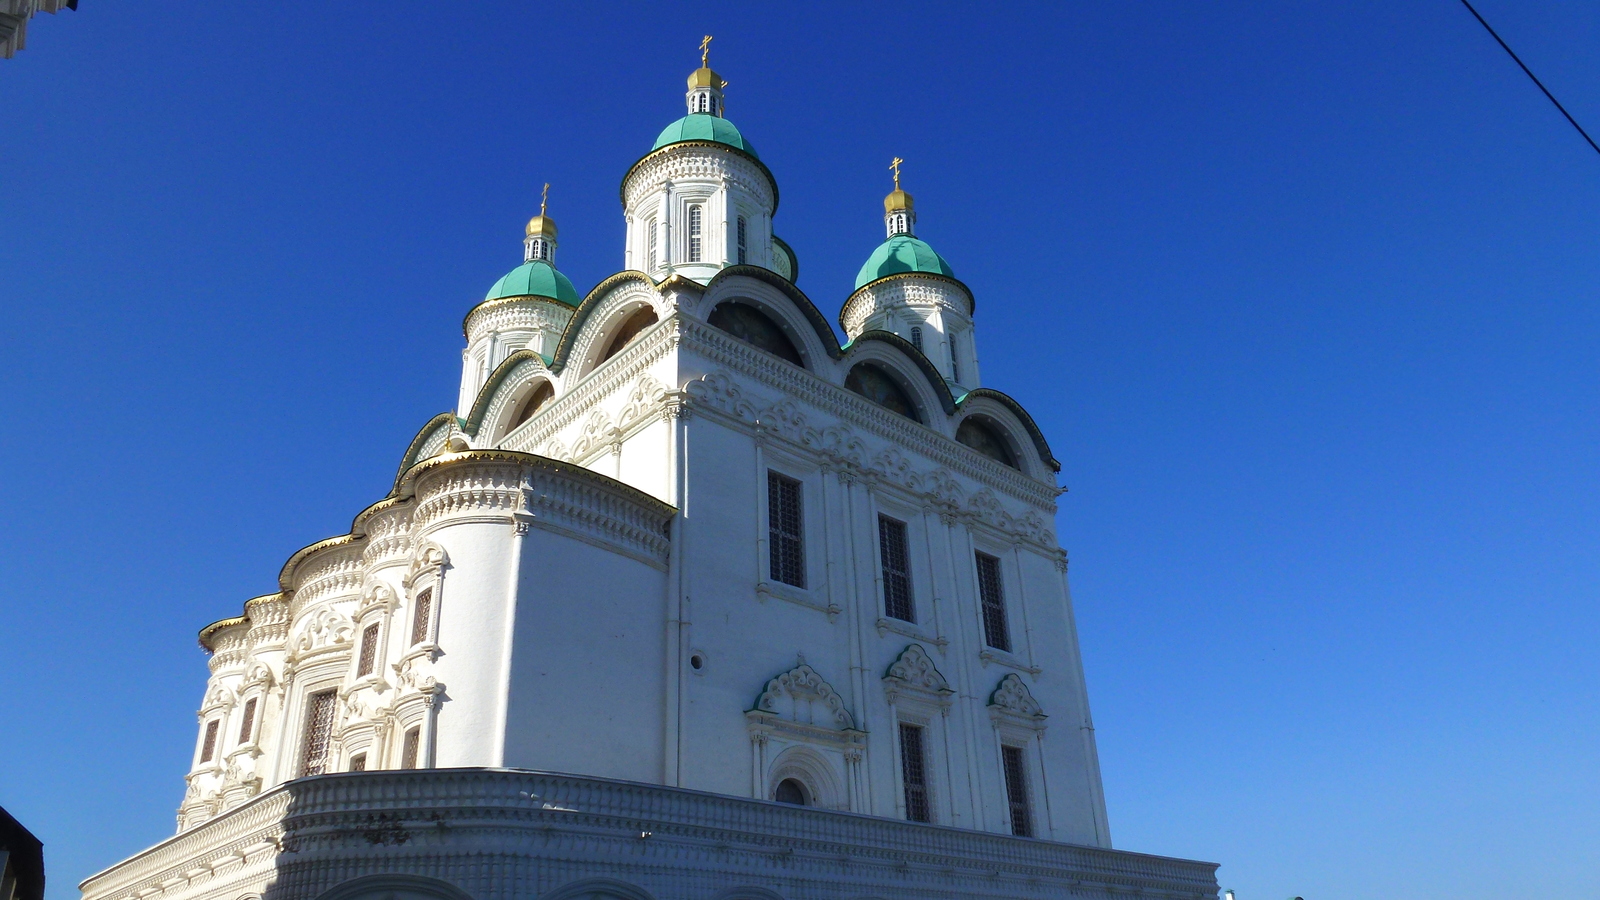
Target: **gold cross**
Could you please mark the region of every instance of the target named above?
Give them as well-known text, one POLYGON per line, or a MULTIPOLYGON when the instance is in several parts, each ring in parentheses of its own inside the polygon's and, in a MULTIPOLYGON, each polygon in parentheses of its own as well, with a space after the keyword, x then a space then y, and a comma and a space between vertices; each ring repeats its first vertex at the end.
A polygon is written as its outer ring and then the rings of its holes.
POLYGON ((541 196, 541 205, 540 216, 545 216, 546 211, 549 183, 544 183, 543 190, 541 196))
POLYGON ((708 67, 708 61, 709 46, 713 38, 711 35, 705 35, 700 44, 700 48, 702 51, 702 67, 708 67))
POLYGON ((895 189, 899 190, 900 184, 900 176, 899 167, 904 161, 900 157, 895 157, 891 162, 890 167, 894 173, 894 181, 895 189))

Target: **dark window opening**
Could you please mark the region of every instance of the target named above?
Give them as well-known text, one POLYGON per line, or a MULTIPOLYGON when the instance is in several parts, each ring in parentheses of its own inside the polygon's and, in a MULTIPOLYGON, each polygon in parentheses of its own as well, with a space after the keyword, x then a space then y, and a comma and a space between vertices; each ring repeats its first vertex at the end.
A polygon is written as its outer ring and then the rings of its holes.
POLYGON ((910 821, 931 822, 931 815, 926 774, 926 761, 923 738, 924 728, 902 722, 899 726, 899 732, 906 817, 910 821))
POLYGON ((1002 746, 1002 758, 1011 826, 1014 836, 1032 836, 1031 818, 1027 786, 1027 776, 1023 748, 1011 746, 1002 746))
POLYGON ((319 691, 307 697, 307 709, 302 744, 300 775, 304 776, 324 774, 327 767, 327 756, 330 746, 336 699, 336 690, 319 691))
POLYGON ((769 556, 770 578, 783 583, 804 588, 806 583, 805 572, 801 484, 794 479, 769 471, 768 494, 769 529, 769 556))
POLYGON ((238 740, 241 744, 249 742, 252 737, 258 698, 251 698, 245 703, 238 740))
POLYGON ((363 753, 352 755, 350 763, 350 772, 362 772, 366 770, 367 766, 367 755, 363 753))
POLYGON ((779 782, 775 789, 773 798, 776 802, 800 806, 809 806, 806 788, 797 780, 790 777, 779 782))
POLYGON ((1006 439, 994 428, 974 418, 968 417, 959 424, 956 433, 956 441, 1011 468, 1020 468, 1016 457, 1006 439))
POLYGON ((522 403, 509 426, 508 431, 521 425, 529 419, 554 396, 554 390, 550 382, 541 382, 522 403))
POLYGON ((909 395, 891 375, 878 366, 870 363, 862 363, 852 368, 847 377, 845 383, 846 388, 891 411, 920 422, 916 407, 909 395))
POLYGON ((357 671, 358 678, 373 674, 375 666, 377 646, 380 626, 377 622, 365 627, 362 634, 357 671))
POLYGON ((400 763, 401 769, 414 769, 418 767, 418 763, 420 747, 420 727, 414 727, 405 732, 400 763))
POLYGON ((749 304, 730 301, 719 304, 708 318, 709 324, 745 342, 798 366, 804 366, 800 353, 781 327, 769 316, 749 304))
POLYGON ((915 623, 915 617, 910 578, 907 530, 905 523, 880 514, 878 520, 881 569, 882 573, 885 616, 915 623))
POLYGON ((630 316, 620 327, 601 358, 601 362, 608 360, 634 341, 644 329, 657 322, 657 316, 653 308, 645 307, 630 316))
POLYGON ((999 558, 980 553, 975 554, 985 639, 987 645, 1009 653, 1011 649, 999 558))
POLYGON ((411 645, 421 644, 428 639, 429 632, 433 592, 433 588, 428 588, 416 596, 411 635, 411 645))
POLYGON ((201 762, 208 762, 212 760, 215 753, 220 724, 220 720, 212 720, 207 724, 201 754, 201 762))

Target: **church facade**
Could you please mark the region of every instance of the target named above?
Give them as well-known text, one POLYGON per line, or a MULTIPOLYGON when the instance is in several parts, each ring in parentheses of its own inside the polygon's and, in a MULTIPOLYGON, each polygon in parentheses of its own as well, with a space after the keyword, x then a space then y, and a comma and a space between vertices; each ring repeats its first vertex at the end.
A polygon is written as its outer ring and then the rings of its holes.
POLYGON ((543 209, 526 226, 522 262, 466 314, 458 409, 430 420, 405 451, 391 493, 357 515, 348 533, 304 547, 284 564, 275 590, 200 632, 211 663, 175 837, 83 882, 84 900, 467 898, 795 898, 1217 896, 1213 865, 1112 850, 1062 550, 1053 531, 1058 463, 1026 410, 980 380, 972 293, 915 230, 915 202, 898 184, 885 201, 885 241, 867 259, 839 315, 846 342, 795 284, 799 259, 773 231, 778 184, 751 144, 722 114, 724 81, 703 62, 688 80, 687 111, 623 177, 624 269, 581 296, 555 265, 559 231, 543 209))

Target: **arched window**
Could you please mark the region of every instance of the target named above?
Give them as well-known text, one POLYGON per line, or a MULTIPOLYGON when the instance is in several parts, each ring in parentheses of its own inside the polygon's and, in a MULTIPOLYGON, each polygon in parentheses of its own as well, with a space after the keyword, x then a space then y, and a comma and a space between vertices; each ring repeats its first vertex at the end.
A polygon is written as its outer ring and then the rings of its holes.
POLYGON ((748 304, 732 301, 728 301, 718 305, 708 318, 709 324, 730 334, 750 344, 798 366, 804 366, 801 355, 779 325, 761 311, 748 304))
POLYGON ((608 360, 630 344, 647 327, 657 322, 657 316, 653 308, 646 306, 631 315, 620 327, 608 346, 600 361, 608 360))
POLYGON ((854 367, 846 377, 845 387, 884 408, 917 421, 921 421, 916 406, 907 393, 893 377, 880 367, 871 363, 861 363, 854 367))
POLYGON ((744 265, 747 261, 747 225, 745 217, 741 216, 737 218, 737 264, 744 265))
POLYGON ((919 351, 923 351, 923 336, 921 327, 913 326, 910 331, 912 345, 919 351))
POLYGON ((808 793, 803 785, 799 780, 792 778, 786 778, 779 782, 775 789, 773 798, 776 802, 800 806, 809 806, 808 793))
POLYGON ((688 207, 688 262, 699 262, 702 258, 702 230, 703 206, 696 204, 688 207))
POLYGON ((546 381, 540 383, 528 396, 522 403, 508 427, 508 431, 516 428, 528 420, 553 397, 554 391, 550 383, 546 381))
POLYGON ((1008 442, 995 428, 973 417, 968 417, 959 424, 956 433, 956 440, 960 443, 1004 464, 1013 468, 1020 468, 1017 459, 1008 442))
POLYGON ((648 223, 647 244, 648 251, 647 255, 648 263, 647 271, 653 274, 658 266, 657 244, 658 238, 658 224, 656 218, 651 218, 648 223))

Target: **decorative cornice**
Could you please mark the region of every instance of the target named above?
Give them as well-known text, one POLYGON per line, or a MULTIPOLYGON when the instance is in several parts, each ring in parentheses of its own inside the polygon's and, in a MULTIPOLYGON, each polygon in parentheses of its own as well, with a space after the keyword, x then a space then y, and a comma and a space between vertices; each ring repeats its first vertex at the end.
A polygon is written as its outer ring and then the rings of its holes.
POLYGON ((516 295, 482 301, 470 309, 462 321, 463 336, 470 339, 470 323, 475 316, 486 315, 497 310, 531 301, 552 306, 567 314, 573 312, 573 307, 552 298, 536 295, 516 295))
POLYGON ((906 272, 896 273, 878 278, 858 288, 849 295, 841 306, 838 323, 847 334, 849 330, 845 324, 846 312, 858 297, 890 282, 912 279, 919 279, 949 284, 961 289, 968 302, 966 313, 970 319, 975 312, 975 298, 971 290, 961 281, 952 277, 936 273, 906 272))
POLYGON ((729 145, 711 141, 688 140, 676 142, 654 150, 638 160, 626 172, 619 187, 619 199, 626 208, 627 202, 627 185, 635 172, 648 163, 662 159, 678 150, 687 149, 712 149, 721 151, 752 164, 766 177, 771 187, 772 195, 772 214, 776 213, 779 203, 779 189, 775 178, 768 167, 759 159, 744 151, 729 145))

